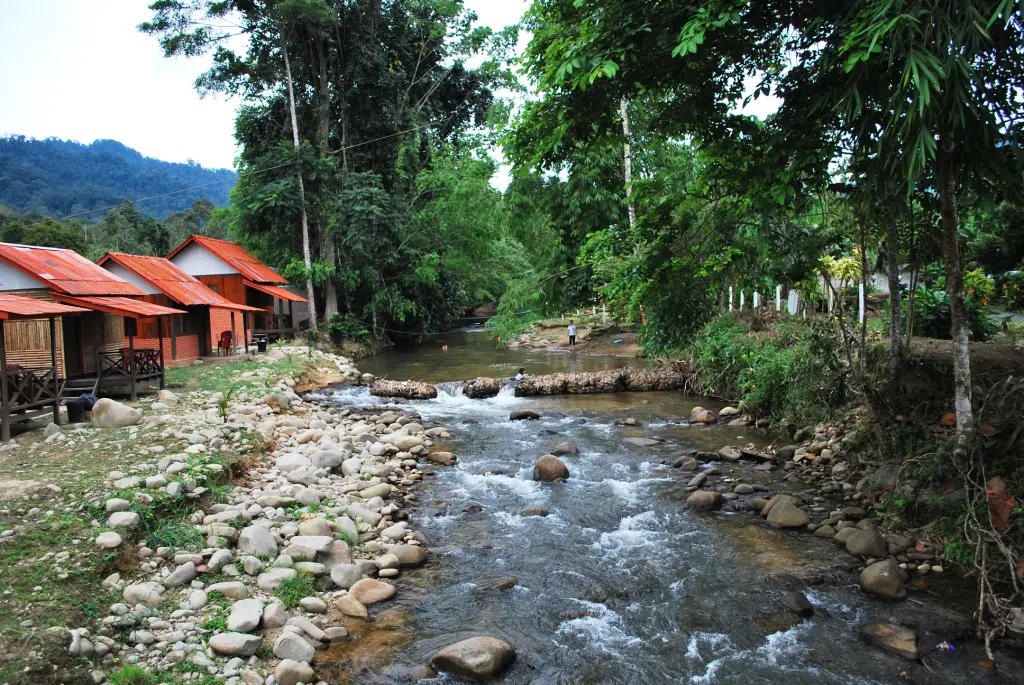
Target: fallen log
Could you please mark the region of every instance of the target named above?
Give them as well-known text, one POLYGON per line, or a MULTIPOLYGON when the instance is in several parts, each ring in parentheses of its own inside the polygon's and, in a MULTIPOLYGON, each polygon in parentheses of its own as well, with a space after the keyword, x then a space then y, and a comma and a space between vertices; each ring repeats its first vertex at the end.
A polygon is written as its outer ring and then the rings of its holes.
POLYGON ((371 394, 382 397, 395 397, 409 399, 432 399, 437 397, 438 393, 436 385, 424 382, 411 381, 376 380, 371 387, 371 394))
POLYGON ((499 378, 479 377, 466 382, 463 386, 463 394, 468 397, 475 399, 488 398, 496 396, 500 390, 501 384, 499 378))
POLYGON ((515 390, 515 396, 520 397, 566 394, 591 394, 621 392, 673 391, 684 390, 689 376, 681 372, 670 369, 653 370, 625 368, 592 372, 550 374, 537 376, 520 381, 515 390))

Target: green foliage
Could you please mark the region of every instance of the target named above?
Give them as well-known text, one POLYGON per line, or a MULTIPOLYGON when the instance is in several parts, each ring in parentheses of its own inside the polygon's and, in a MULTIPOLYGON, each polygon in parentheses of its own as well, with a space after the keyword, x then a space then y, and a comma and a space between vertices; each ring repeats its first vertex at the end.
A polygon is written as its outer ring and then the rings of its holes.
POLYGON ((983 304, 988 304, 988 300, 994 296, 996 288, 995 282, 990 278, 980 269, 976 269, 969 271, 965 271, 963 275, 965 295, 978 300, 983 304))
POLYGON ((1001 283, 999 287, 999 294, 1004 307, 1011 311, 1020 312, 1024 311, 1024 271, 1008 275, 1001 279, 1001 283))
MULTIPOLYGON (((951 313, 948 293, 938 288, 928 288, 922 285, 919 289, 915 300, 914 311, 914 333, 922 336, 943 339, 951 339, 951 313)), ((981 299, 969 294, 965 299, 970 331, 970 339, 976 341, 987 341, 998 331, 998 326, 981 299)), ((903 312, 908 311, 908 306, 904 305, 903 312)))
POLYGON ((274 591, 274 595, 282 600, 282 603, 288 608, 294 608, 299 606, 299 603, 302 598, 316 595, 315 577, 309 574, 299 572, 295 577, 286 580, 274 591))
POLYGON ((846 370, 838 354, 841 348, 835 331, 828 325, 811 325, 780 323, 762 333, 752 333, 749 326, 734 316, 722 315, 702 329, 690 349, 693 362, 698 372, 703 392, 742 401, 752 413, 770 416, 773 420, 790 423, 804 423, 821 420, 846 400, 846 370))
POLYGON ((233 395, 237 391, 239 386, 237 384, 233 384, 222 392, 222 396, 217 401, 218 416, 222 418, 225 423, 227 422, 229 404, 233 395))
POLYGON ((331 338, 336 344, 340 345, 345 342, 365 343, 371 338, 370 332, 351 314, 336 313, 328 320, 328 332, 331 338))
POLYGON ((146 672, 143 668, 133 665, 125 665, 108 673, 108 682, 112 685, 155 685, 160 681, 152 674, 146 672))
POLYGON ((968 239, 966 253, 969 261, 976 264, 987 273, 999 274, 1024 267, 1024 207, 1016 204, 1004 203, 991 212, 980 212, 976 223, 977 233, 968 239))
POLYGON ((229 192, 235 181, 235 173, 225 169, 208 169, 194 163, 171 163, 149 158, 113 140, 97 140, 88 145, 54 138, 39 140, 18 136, 0 137, 0 202, 20 211, 58 218, 117 205, 131 199, 164 195, 147 200, 140 209, 148 216, 162 220, 200 200, 219 206, 227 204, 229 192))

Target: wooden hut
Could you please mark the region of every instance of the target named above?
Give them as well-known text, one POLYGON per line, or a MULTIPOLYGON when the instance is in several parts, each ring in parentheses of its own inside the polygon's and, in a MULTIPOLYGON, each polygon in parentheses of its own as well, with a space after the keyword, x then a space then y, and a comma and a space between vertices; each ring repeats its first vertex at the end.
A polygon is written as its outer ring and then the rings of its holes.
MULTIPOLYGON (((138 320, 162 318, 187 313, 181 310, 142 301, 144 293, 136 287, 74 252, 66 249, 0 243, 0 292, 42 301, 57 302, 89 310, 79 316, 62 316, 59 333, 52 342, 46 328, 46 321, 27 320, 9 322, 5 330, 7 362, 30 367, 52 359, 56 345, 57 370, 63 396, 70 397, 86 392, 94 394, 119 388, 129 389, 134 399, 139 382, 164 382, 162 347, 158 350, 135 345, 138 320)), ((165 327, 158 325, 161 338, 165 327)))
MULTIPOLYGON (((82 308, 0 292, 0 426, 3 442, 10 441, 11 423, 33 419, 52 411, 54 422, 60 424, 59 407, 61 395, 61 380, 57 371, 57 317, 75 316, 88 312, 82 308), (10 321, 22 321, 45 325, 48 333, 50 356, 47 364, 31 367, 8 363, 6 339, 10 321)), ((34 326, 30 328, 22 327, 14 336, 16 345, 24 343, 17 336, 38 329, 34 326)))
MULTIPOLYGON (((292 305, 296 302, 308 302, 305 298, 284 288, 288 281, 235 243, 193 234, 168 255, 168 259, 176 266, 231 302, 257 308, 261 312, 254 315, 253 334, 264 334, 269 338, 293 336, 299 329, 299 323, 295 319, 292 305)), ((216 340, 222 330, 235 330, 234 312, 229 319, 220 319, 211 332, 216 340)))
MULTIPOLYGON (((249 314, 264 314, 263 310, 229 301, 177 267, 166 258, 109 252, 97 261, 99 265, 138 288, 144 293, 143 300, 154 304, 185 309, 187 314, 169 317, 170 336, 162 340, 165 361, 171 366, 188 364, 203 356, 212 354, 215 335, 219 334, 217 322, 237 311, 242 323, 243 341, 248 340, 249 314)), ((159 333, 154 322, 140 324, 138 345, 153 346, 158 344, 159 333)))

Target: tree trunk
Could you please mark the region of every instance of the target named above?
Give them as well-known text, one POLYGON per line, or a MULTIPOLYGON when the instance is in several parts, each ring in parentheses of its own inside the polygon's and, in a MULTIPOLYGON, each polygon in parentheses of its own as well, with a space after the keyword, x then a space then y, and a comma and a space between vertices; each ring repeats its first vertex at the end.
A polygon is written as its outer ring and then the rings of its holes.
POLYGON ((950 302, 952 325, 954 380, 954 399, 958 439, 962 440, 970 430, 973 422, 971 377, 969 351, 969 325, 964 298, 962 274, 959 257, 959 245, 956 185, 952 158, 953 144, 947 135, 940 135, 940 146, 938 162, 941 224, 942 228, 942 249, 946 278, 946 289, 950 302))
MULTIPOLYGON (((301 209, 301 225, 304 263, 307 271, 307 291, 310 326, 312 330, 317 330, 317 321, 314 285, 312 279, 312 263, 310 249, 310 241, 303 180, 300 168, 297 172, 297 177, 301 209)), ((300 142, 298 130, 292 77, 288 53, 283 31, 280 37, 286 72, 290 114, 294 146, 296 150, 300 150, 300 142)))
POLYGON ((624 179, 629 221, 631 230, 635 229, 637 219, 635 206, 632 200, 633 189, 632 188, 632 163, 631 146, 630 142, 631 134, 630 124, 626 99, 622 98, 620 101, 620 111, 622 119, 622 124, 624 140, 624 179))
POLYGON ((890 213, 886 216, 885 223, 890 315, 890 347, 889 363, 891 388, 894 392, 899 384, 899 378, 902 368, 902 358, 903 354, 902 341, 901 298, 899 272, 900 263, 899 256, 899 235, 897 222, 894 214, 890 213))

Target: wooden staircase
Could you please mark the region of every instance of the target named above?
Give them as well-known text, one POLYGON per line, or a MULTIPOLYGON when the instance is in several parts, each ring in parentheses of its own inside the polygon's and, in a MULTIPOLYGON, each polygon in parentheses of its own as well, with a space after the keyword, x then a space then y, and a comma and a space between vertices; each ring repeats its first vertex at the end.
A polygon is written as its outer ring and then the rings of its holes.
POLYGON ((78 378, 65 379, 61 387, 60 398, 61 404, 65 403, 69 400, 75 399, 81 395, 86 393, 96 395, 99 384, 99 377, 80 377, 78 378))

